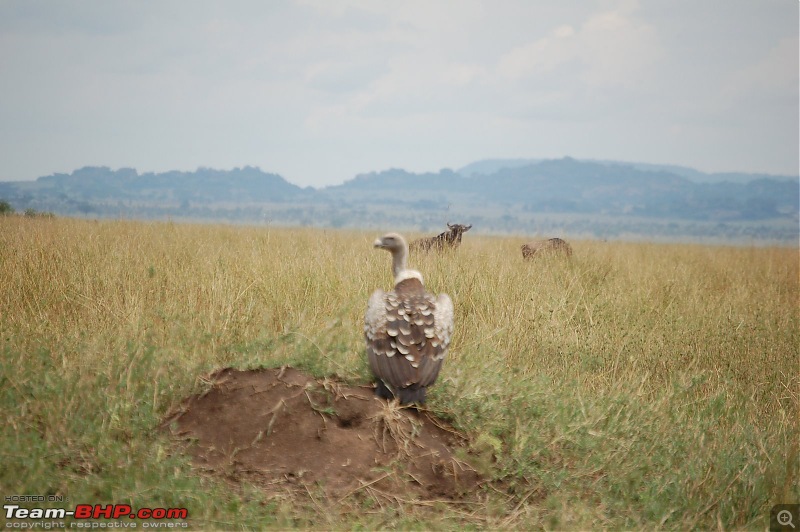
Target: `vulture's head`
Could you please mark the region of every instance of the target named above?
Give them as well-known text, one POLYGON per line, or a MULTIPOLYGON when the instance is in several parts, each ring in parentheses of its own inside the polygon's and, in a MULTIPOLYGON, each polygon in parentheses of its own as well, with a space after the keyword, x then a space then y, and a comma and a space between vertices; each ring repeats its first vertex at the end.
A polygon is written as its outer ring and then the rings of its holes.
POLYGON ((375 248, 385 249, 394 255, 397 253, 407 253, 407 245, 405 240, 399 233, 388 233, 383 236, 375 240, 373 244, 375 248))
POLYGON ((418 271, 412 270, 406 268, 406 263, 408 252, 408 247, 404 238, 399 233, 388 233, 374 241, 373 247, 386 250, 391 253, 393 258, 392 269, 396 285, 403 280, 411 278, 418 278, 422 283, 422 276, 418 271))

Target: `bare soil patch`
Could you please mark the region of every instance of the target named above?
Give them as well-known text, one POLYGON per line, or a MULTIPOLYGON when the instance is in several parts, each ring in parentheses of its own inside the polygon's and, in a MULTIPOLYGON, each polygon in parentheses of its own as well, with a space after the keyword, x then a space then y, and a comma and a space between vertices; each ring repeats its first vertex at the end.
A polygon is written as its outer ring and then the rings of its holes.
POLYGON ((356 494, 382 495, 401 494, 406 498, 425 500, 459 499, 475 491, 481 480, 478 474, 455 454, 467 444, 463 437, 429 412, 400 407, 376 397, 371 387, 348 386, 331 378, 317 379, 290 367, 239 371, 228 367, 210 376, 211 387, 207 392, 186 399, 181 412, 170 417, 168 425, 175 436, 188 442, 187 449, 195 466, 234 481, 246 480, 269 490, 284 492, 288 489, 305 493, 321 489, 330 497, 341 501, 356 494))

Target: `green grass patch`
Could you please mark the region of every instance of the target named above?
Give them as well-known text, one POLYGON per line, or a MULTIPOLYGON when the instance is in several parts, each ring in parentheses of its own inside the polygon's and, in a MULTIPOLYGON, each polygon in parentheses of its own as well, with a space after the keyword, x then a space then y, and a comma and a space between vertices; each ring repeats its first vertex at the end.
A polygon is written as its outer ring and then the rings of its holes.
POLYGON ((129 504, 133 507, 187 507, 192 525, 220 528, 401 528, 406 529, 765 528, 772 504, 800 501, 798 466, 800 363, 800 277, 798 249, 575 242, 573 260, 522 261, 519 238, 468 237, 457 253, 411 257, 411 266, 421 270, 431 291, 449 293, 456 304, 456 334, 439 381, 429 392, 429 406, 471 437, 471 452, 462 457, 491 479, 470 508, 439 504, 386 506, 368 498, 339 501, 312 498, 268 497, 255 486, 198 472, 158 425, 187 397, 205 389, 208 374, 223 367, 251 368, 293 365, 319 377, 334 374, 352 384, 370 381, 363 350, 362 319, 370 292, 391 286, 388 257, 371 249, 373 233, 13 217, 0 218, 0 401, 4 429, 0 438, 0 482, 6 494, 63 495, 65 509, 78 504, 129 504))

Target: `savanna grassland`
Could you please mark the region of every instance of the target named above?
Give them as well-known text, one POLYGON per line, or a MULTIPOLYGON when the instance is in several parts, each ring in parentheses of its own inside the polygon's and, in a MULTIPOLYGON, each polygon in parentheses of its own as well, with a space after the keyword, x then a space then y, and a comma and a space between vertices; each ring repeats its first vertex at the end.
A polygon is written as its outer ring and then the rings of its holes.
POLYGON ((60 505, 119 503, 137 507, 188 508, 191 526, 222 528, 440 528, 444 529, 731 528, 765 529, 772 504, 800 501, 798 466, 800 366, 800 257, 798 249, 575 241, 572 260, 521 261, 520 238, 466 236, 458 252, 411 258, 410 265, 422 271, 430 291, 450 293, 456 305, 456 334, 438 383, 429 391, 429 407, 471 437, 474 463, 489 479, 470 505, 427 501, 356 506, 350 501, 272 498, 248 483, 235 485, 195 469, 158 425, 186 397, 205 389, 209 373, 222 367, 251 368, 290 364, 319 376, 335 374, 352 384, 370 381, 363 350, 362 323, 367 298, 376 287, 390 288, 389 254, 371 249, 376 232, 0 217, 0 405, 2 416, 0 494, 62 495, 70 499, 60 505))

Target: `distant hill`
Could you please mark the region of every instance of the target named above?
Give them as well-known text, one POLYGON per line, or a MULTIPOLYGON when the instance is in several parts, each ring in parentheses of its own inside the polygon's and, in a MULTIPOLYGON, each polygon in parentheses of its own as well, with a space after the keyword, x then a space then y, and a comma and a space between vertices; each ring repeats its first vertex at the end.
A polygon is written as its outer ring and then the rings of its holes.
POLYGON ((457 170, 457 173, 466 177, 473 177, 476 175, 490 175, 502 170, 528 166, 540 163, 543 159, 488 159, 471 163, 457 170))
POLYGON ((105 211, 102 207, 110 204, 131 206, 135 210, 136 206, 159 205, 181 205, 185 207, 191 204, 283 202, 299 200, 314 194, 313 189, 304 189, 289 183, 279 175, 266 173, 257 168, 251 167, 238 168, 228 171, 201 168, 193 172, 138 173, 135 169, 126 168, 115 170, 105 167, 85 167, 68 174, 57 174, 41 177, 33 182, 10 182, 0 183, 0 198, 10 199, 12 203, 30 204, 40 210, 51 210, 57 212, 76 210, 84 213, 105 211))
POLYGON ((280 176, 251 167, 222 170, 201 168, 193 172, 140 173, 130 168, 85 167, 68 174, 54 174, 29 182, 0 182, 0 197, 20 212, 28 209, 66 215, 137 218, 176 218, 344 227, 396 227, 431 232, 441 230, 447 221, 475 224, 475 231, 532 234, 572 233, 605 238, 628 234, 640 237, 762 239, 797 244, 799 231, 800 178, 749 174, 709 174, 674 166, 579 160, 567 158, 552 160, 519 159, 479 161, 456 171, 412 173, 399 168, 363 174, 338 185, 318 189, 297 187, 280 176))
MULTIPOLYGON (((583 162, 618 167, 627 167, 646 172, 670 173, 687 179, 696 183, 711 183, 722 182, 745 183, 759 179, 768 179, 787 180, 798 179, 798 176, 777 175, 758 173, 728 172, 706 173, 686 166, 616 161, 612 160, 578 159, 583 162)), ((502 170, 516 168, 538 164, 546 160, 540 159, 488 159, 471 163, 457 170, 459 174, 469 177, 477 174, 490 175, 502 170)))
POLYGON ((341 185, 323 189, 330 198, 344 201, 355 198, 365 201, 415 205, 445 206, 451 204, 482 206, 493 204, 501 208, 517 206, 529 212, 546 213, 575 213, 670 218, 690 220, 756 220, 797 216, 800 180, 761 178, 745 183, 696 183, 685 177, 663 170, 640 170, 633 165, 590 162, 565 158, 525 164, 516 159, 509 167, 498 161, 499 169, 489 175, 476 172, 491 166, 473 166, 471 172, 443 170, 438 173, 413 174, 397 169, 362 175, 341 185))

